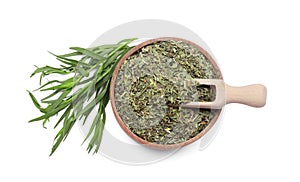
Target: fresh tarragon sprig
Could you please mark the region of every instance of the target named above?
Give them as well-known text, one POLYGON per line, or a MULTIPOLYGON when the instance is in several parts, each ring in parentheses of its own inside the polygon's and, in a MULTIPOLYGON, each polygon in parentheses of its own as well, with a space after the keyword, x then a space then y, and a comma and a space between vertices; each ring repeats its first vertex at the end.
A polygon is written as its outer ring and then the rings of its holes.
POLYGON ((40 87, 34 91, 47 92, 51 92, 50 94, 38 101, 32 92, 28 91, 30 97, 34 105, 42 114, 42 115, 29 121, 30 122, 42 121, 44 127, 47 122, 53 117, 61 113, 56 122, 54 128, 61 127, 54 139, 54 143, 51 151, 50 156, 55 152, 58 147, 67 137, 77 120, 82 120, 84 125, 88 118, 93 120, 88 133, 83 142, 89 139, 87 150, 89 154, 93 149, 95 154, 98 152, 102 138, 102 134, 106 119, 105 108, 109 101, 109 88, 112 75, 116 66, 119 61, 131 48, 128 44, 137 39, 133 38, 123 40, 116 44, 108 45, 103 45, 91 48, 70 47, 73 52, 62 55, 56 55, 52 53, 61 64, 60 67, 53 67, 51 66, 37 67, 30 77, 40 73, 40 87), (54 79, 49 80, 49 75, 65 75, 63 80, 54 79), (91 112, 97 108, 97 114, 93 118, 89 117, 91 112), (42 84, 45 79, 46 83, 42 84))

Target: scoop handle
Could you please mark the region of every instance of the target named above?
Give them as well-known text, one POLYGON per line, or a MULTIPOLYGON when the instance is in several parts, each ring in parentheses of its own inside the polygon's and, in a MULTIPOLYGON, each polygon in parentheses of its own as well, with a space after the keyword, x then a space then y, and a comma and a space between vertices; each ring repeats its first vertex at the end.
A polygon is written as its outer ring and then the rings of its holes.
POLYGON ((265 86, 260 84, 256 84, 238 87, 228 86, 230 85, 225 84, 225 92, 226 104, 233 103, 238 103, 243 104, 254 107, 263 107, 266 103, 267 90, 265 86))

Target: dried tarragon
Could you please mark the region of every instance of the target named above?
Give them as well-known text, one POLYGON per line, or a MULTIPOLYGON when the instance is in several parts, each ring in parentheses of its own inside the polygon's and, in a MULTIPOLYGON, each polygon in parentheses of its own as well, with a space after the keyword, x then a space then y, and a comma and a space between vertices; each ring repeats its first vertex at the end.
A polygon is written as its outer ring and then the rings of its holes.
POLYGON ((214 90, 208 86, 203 86, 193 80, 193 78, 210 79, 221 78, 220 74, 203 54, 195 47, 183 41, 167 40, 157 42, 146 46, 134 53, 124 62, 116 79, 115 93, 116 107, 119 114, 123 121, 130 130, 138 136, 143 139, 150 142, 160 144, 174 144, 186 141, 200 133, 209 123, 211 119, 215 116, 217 110, 201 109, 189 109, 180 107, 181 104, 193 101, 213 101, 215 96, 214 90))

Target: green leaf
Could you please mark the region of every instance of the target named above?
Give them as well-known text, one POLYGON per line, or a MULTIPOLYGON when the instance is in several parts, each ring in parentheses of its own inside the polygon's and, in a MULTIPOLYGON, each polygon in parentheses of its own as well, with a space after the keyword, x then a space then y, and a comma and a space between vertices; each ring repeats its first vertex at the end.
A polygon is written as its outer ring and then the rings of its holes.
POLYGON ((93 121, 88 133, 87 134, 83 142, 82 143, 82 144, 88 139, 95 129, 97 123, 100 119, 101 118, 102 110, 99 110, 97 114, 96 115, 96 116, 93 121))
POLYGON ((41 99, 41 102, 44 103, 46 102, 46 100, 52 97, 61 92, 61 91, 62 90, 58 89, 56 90, 52 93, 45 97, 46 98, 41 99))
POLYGON ((28 122, 31 122, 38 121, 46 119, 48 119, 52 116, 57 114, 57 113, 65 108, 70 102, 71 101, 65 101, 65 102, 55 109, 54 109, 49 112, 48 112, 41 116, 33 119, 28 122))
POLYGON ((117 43, 119 44, 123 44, 127 45, 135 40, 139 39, 137 38, 131 38, 127 39, 124 39, 117 43))
POLYGON ((48 111, 49 111, 49 112, 54 109, 58 107, 56 106, 59 106, 70 92, 72 90, 64 90, 60 96, 59 95, 58 99, 55 100, 55 103, 54 101, 50 108, 46 110, 48 111))
POLYGON ((72 47, 69 49, 75 50, 87 56, 91 57, 100 61, 103 60, 105 60, 105 57, 100 56, 100 55, 93 52, 87 49, 82 48, 78 47, 72 47))
POLYGON ((74 52, 70 53, 61 55, 57 55, 53 54, 54 55, 57 57, 67 58, 70 57, 82 55, 82 53, 78 52, 74 52))
POLYGON ((27 92, 28 92, 31 99, 36 108, 40 110, 40 112, 44 113, 45 112, 44 108, 41 107, 41 106, 35 97, 31 92, 27 90, 27 92))
POLYGON ((49 66, 43 66, 45 67, 38 68, 32 73, 30 77, 33 77, 35 74, 42 73, 45 75, 54 74, 54 73, 59 74, 66 75, 64 74, 68 74, 70 73, 62 69, 49 66))
POLYGON ((71 110, 72 109, 72 105, 69 105, 68 107, 57 122, 54 127, 55 128, 59 125, 64 118, 68 118, 71 110))
POLYGON ((76 120, 74 116, 72 114, 70 117, 65 119, 63 129, 63 134, 64 138, 63 136, 63 141, 66 139, 70 132, 72 127, 73 127, 76 120))
POLYGON ((83 76, 85 77, 89 76, 89 73, 80 66, 77 66, 76 68, 79 73, 83 76))
POLYGON ((53 154, 56 150, 62 141, 64 136, 63 136, 62 132, 63 134, 63 127, 57 134, 55 137, 54 141, 54 145, 52 147, 51 152, 49 156, 52 156, 53 154))
POLYGON ((40 90, 42 91, 55 90, 59 90, 73 88, 73 87, 75 83, 75 82, 73 78, 70 78, 66 80, 61 82, 61 84, 54 86, 43 89, 40 90))
POLYGON ((57 83, 61 83, 61 81, 57 80, 52 80, 44 84, 38 88, 33 91, 35 91, 39 90, 50 84, 57 83))

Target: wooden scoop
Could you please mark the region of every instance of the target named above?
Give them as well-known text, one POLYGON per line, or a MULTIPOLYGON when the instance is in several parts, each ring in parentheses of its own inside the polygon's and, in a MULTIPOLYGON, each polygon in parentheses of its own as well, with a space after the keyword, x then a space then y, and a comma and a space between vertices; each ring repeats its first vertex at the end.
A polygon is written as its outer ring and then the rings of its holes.
POLYGON ((255 84, 246 86, 238 87, 233 87, 226 84, 225 84, 223 80, 217 79, 194 79, 197 81, 202 85, 208 85, 215 86, 216 90, 216 96, 214 101, 210 102, 192 102, 185 104, 182 105, 182 107, 191 108, 202 108, 217 109, 221 109, 225 104, 234 103, 238 103, 243 104, 254 107, 262 107, 266 104, 266 100, 267 90, 265 86, 260 84, 255 84))

